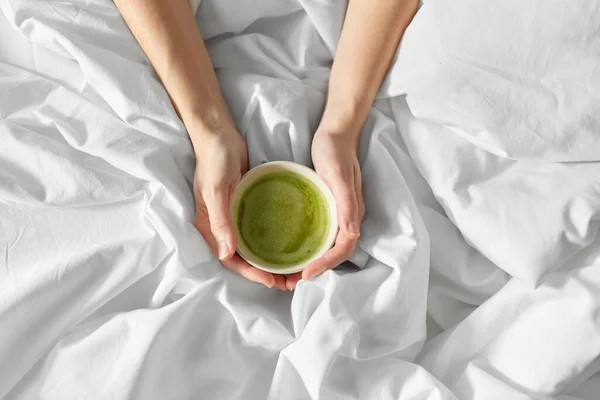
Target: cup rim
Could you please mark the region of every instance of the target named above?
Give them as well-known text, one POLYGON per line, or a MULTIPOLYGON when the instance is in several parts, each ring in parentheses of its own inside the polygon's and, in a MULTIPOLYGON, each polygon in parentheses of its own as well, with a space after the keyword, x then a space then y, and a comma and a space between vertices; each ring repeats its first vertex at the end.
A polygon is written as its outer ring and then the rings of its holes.
POLYGON ((290 274, 300 272, 309 264, 324 255, 333 245, 338 232, 338 224, 335 199, 331 190, 319 177, 316 172, 312 169, 303 165, 288 161, 270 161, 262 164, 250 170, 244 175, 235 189, 231 201, 231 213, 237 237, 237 252, 243 259, 251 265, 259 269, 276 274, 290 274), (237 211, 241 195, 247 187, 257 179, 267 174, 281 171, 287 171, 296 173, 312 182, 323 195, 327 203, 329 216, 330 225, 324 242, 320 249, 313 256, 304 262, 284 267, 276 266, 272 264, 262 262, 252 255, 245 246, 236 223, 235 223, 237 211))

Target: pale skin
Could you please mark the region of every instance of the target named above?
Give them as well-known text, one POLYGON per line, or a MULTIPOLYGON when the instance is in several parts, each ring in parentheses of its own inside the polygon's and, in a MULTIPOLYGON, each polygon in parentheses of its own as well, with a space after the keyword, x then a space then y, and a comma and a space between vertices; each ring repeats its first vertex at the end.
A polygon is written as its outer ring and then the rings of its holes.
POLYGON ((365 210, 362 196, 361 177, 357 154, 362 127, 404 32, 416 12, 419 0, 350 0, 332 68, 323 115, 313 139, 312 159, 315 170, 331 189, 336 200, 339 225, 339 232, 334 245, 324 256, 308 265, 302 272, 288 276, 268 273, 250 266, 235 252, 237 239, 229 210, 231 196, 242 175, 249 169, 246 144, 237 130, 220 90, 211 62, 187 0, 114 0, 123 17, 149 59, 165 87, 192 141, 197 162, 194 179, 194 193, 196 208, 194 224, 209 246, 225 267, 252 281, 283 290, 293 290, 300 279, 310 280, 350 258, 356 247, 365 210))

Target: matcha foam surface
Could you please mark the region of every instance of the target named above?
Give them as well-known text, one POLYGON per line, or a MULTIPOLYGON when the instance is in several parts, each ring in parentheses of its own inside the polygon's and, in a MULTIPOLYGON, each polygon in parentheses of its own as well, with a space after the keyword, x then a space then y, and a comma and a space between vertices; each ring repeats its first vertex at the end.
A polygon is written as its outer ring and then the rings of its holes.
POLYGON ((316 185, 306 178, 290 172, 274 172, 260 178, 245 189, 241 196, 237 210, 236 221, 240 238, 251 252, 259 259, 272 265, 284 267, 305 262, 315 255, 322 248, 329 227, 328 206, 325 198, 316 185))

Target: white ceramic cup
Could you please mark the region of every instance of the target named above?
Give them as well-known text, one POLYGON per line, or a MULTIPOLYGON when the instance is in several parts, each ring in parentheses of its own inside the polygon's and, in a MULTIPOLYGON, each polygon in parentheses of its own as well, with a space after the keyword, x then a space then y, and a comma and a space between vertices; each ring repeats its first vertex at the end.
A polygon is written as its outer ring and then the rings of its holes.
POLYGON ((231 203, 231 210, 233 218, 235 230, 238 237, 237 244, 237 251, 239 255, 251 265, 259 269, 276 274, 290 274, 302 271, 311 262, 321 257, 333 246, 338 230, 338 224, 335 200, 333 194, 329 188, 318 176, 314 170, 305 166, 296 163, 285 161, 276 161, 263 164, 252 169, 245 174, 234 191, 231 203), (260 260, 256 257, 252 253, 241 238, 237 224, 237 212, 241 197, 247 187, 260 178, 269 174, 282 171, 291 172, 307 179, 313 183, 323 195, 327 203, 329 225, 324 242, 320 249, 309 259, 301 263, 284 267, 273 265, 260 260))

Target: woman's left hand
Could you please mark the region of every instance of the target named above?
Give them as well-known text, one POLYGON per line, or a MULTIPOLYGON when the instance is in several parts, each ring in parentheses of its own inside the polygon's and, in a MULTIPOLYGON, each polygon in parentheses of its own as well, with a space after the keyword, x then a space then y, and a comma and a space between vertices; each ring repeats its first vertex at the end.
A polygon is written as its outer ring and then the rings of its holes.
POLYGON ((334 246, 322 257, 311 263, 301 272, 288 276, 286 285, 289 290, 294 289, 300 279, 309 280, 337 266, 351 257, 354 252, 360 233, 360 224, 363 218, 365 210, 362 195, 361 175, 357 155, 357 143, 343 133, 333 133, 326 131, 318 130, 314 137, 312 145, 312 159, 316 172, 332 191, 336 202, 339 231, 334 246))

